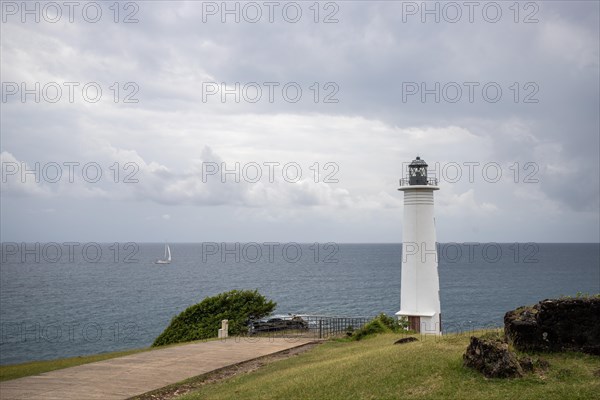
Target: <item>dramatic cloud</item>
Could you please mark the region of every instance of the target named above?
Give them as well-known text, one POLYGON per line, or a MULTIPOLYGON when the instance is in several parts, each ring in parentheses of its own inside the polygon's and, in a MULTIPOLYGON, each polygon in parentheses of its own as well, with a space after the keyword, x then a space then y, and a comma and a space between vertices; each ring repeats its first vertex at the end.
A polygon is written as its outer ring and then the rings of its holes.
POLYGON ((530 8, 521 3, 518 16, 508 3, 499 3, 502 13, 497 23, 483 1, 474 11, 472 23, 466 7, 456 23, 445 2, 431 3, 441 14, 422 15, 421 2, 354 2, 320 3, 319 16, 303 2, 300 20, 292 24, 293 10, 282 1, 269 23, 267 8, 259 2, 262 17, 255 23, 247 3, 227 3, 240 10, 239 23, 233 14, 221 15, 221 2, 140 2, 138 10, 121 8, 117 19, 109 4, 101 3, 103 17, 96 23, 87 22, 78 7, 71 23, 66 8, 58 23, 47 22, 55 16, 41 14, 39 24, 30 16, 22 23, 19 2, 8 2, 18 9, 3 8, 1 72, 2 240, 85 239, 163 241, 166 228, 172 240, 322 240, 364 242, 396 242, 401 240, 402 194, 396 191, 403 167, 418 154, 430 163, 430 172, 441 180, 436 197, 438 236, 441 241, 600 241, 599 6, 597 2, 541 2, 530 8), (62 167, 62 179, 52 183, 54 163, 62 167), (68 166, 74 167, 74 182, 67 181, 68 166), (122 23, 127 14, 139 22, 122 23), (252 179, 258 164, 261 179, 252 179), (94 180, 96 170, 102 171, 102 179, 94 180))

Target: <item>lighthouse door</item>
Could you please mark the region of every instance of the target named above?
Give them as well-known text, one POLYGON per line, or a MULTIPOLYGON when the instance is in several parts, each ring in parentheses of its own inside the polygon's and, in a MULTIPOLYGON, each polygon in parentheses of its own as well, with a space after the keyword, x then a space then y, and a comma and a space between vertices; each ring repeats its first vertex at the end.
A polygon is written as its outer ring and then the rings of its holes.
POLYGON ((409 329, 418 333, 420 332, 420 316, 408 316, 409 328, 409 329))

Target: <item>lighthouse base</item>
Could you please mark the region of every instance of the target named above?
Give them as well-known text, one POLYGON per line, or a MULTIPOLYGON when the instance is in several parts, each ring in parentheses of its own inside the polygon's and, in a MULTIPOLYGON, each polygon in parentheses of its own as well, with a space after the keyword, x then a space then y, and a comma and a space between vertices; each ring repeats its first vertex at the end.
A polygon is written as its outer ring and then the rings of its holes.
POLYGON ((438 335, 442 335, 441 322, 441 313, 423 313, 405 312, 401 310, 395 314, 399 319, 405 317, 408 321, 408 329, 423 334, 438 335))

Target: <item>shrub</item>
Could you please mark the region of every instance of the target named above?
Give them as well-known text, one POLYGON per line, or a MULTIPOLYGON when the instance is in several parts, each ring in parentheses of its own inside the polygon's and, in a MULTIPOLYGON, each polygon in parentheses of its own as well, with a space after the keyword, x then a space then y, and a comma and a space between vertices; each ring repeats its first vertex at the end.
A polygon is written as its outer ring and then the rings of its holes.
POLYGON ((207 297, 199 303, 189 307, 171 320, 169 325, 155 340, 152 346, 159 346, 176 343, 205 339, 216 337, 221 324, 221 320, 225 319, 229 320, 229 333, 233 335, 240 334, 247 332, 247 323, 249 319, 258 319, 269 315, 276 308, 276 303, 266 298, 255 290, 234 290, 211 297, 207 297))
POLYGON ((408 317, 406 316, 400 316, 398 320, 398 325, 400 326, 400 330, 407 331, 409 330, 409 324, 408 317))
POLYGON ((398 319, 393 317, 388 316, 384 313, 380 313, 376 318, 380 319, 382 323, 392 331, 395 332, 399 331, 401 327, 398 319))
POLYGON ((382 313, 370 321, 361 328, 355 331, 351 338, 354 340, 360 340, 368 336, 380 333, 393 332, 399 332, 402 328, 402 327, 398 320, 383 313, 382 313))

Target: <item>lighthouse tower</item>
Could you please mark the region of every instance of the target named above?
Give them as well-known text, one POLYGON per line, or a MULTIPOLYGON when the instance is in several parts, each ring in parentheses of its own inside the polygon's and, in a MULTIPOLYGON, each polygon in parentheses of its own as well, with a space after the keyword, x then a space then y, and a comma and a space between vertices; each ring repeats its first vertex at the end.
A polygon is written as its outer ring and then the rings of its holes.
POLYGON ((410 329, 421 333, 441 335, 441 312, 439 292, 438 259, 437 255, 434 213, 434 199, 433 192, 440 189, 437 185, 437 179, 427 177, 427 163, 418 157, 408 166, 408 178, 400 180, 400 186, 399 190, 404 192, 404 213, 401 282, 401 309, 395 314, 399 317, 407 317, 410 329))

